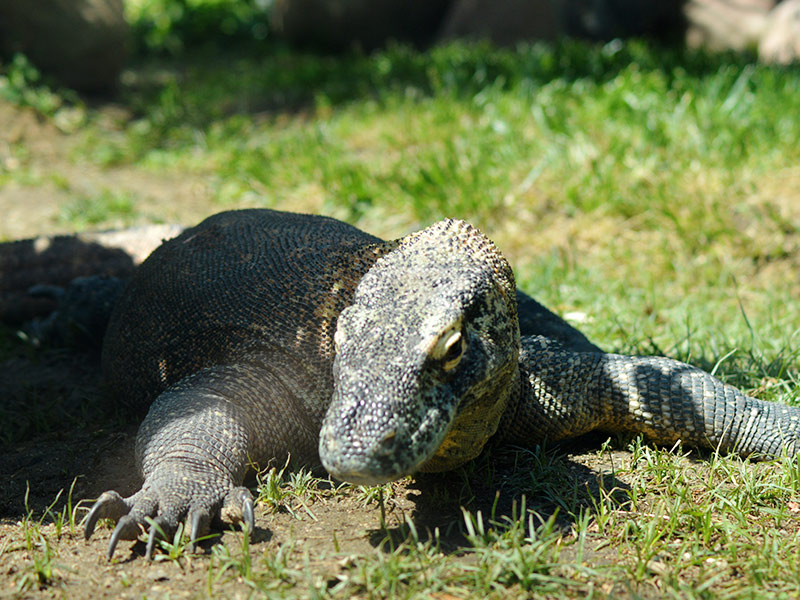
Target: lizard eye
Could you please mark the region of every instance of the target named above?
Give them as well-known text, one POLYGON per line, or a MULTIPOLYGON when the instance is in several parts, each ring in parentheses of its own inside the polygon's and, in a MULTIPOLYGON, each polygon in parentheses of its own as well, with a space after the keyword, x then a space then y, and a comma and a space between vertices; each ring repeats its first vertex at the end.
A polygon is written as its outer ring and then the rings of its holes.
POLYGON ((442 336, 434 349, 433 356, 435 358, 441 360, 443 369, 448 372, 457 366, 466 348, 466 342, 462 333, 459 329, 453 329, 442 336))

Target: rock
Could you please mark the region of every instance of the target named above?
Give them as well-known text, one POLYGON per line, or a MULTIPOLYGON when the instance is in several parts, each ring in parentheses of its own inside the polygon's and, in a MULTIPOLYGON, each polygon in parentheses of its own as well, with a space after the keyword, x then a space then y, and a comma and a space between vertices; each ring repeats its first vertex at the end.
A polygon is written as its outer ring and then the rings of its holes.
POLYGON ((683 33, 685 26, 683 11, 683 0, 663 0, 655 2, 643 2, 639 0, 559 0, 555 3, 560 7, 560 13, 567 35, 603 41, 608 41, 615 38, 625 38, 643 36, 659 39, 669 39, 683 33))
POLYGON ((769 13, 775 5, 775 0, 691 0, 686 4, 685 13, 688 21, 687 36, 687 44, 692 47, 706 47, 712 50, 740 50, 756 47, 766 26, 769 13))
POLYGON ((457 0, 446 17, 441 32, 441 37, 445 39, 460 37, 483 38, 504 46, 527 40, 552 40, 566 35, 598 40, 610 40, 614 38, 647 35, 660 38, 671 36, 684 29, 680 1, 644 2, 637 0, 457 0))
POLYGON ((565 34, 555 3, 550 0, 457 0, 445 18, 440 34, 441 39, 466 38, 488 39, 497 44, 509 45, 525 39, 553 40, 565 34))
POLYGON ((758 48, 761 61, 788 64, 800 59, 800 0, 785 0, 779 4, 769 13, 758 48))
POLYGON ((21 51, 41 70, 54 76, 67 86, 90 92, 108 91, 116 85, 118 75, 124 64, 129 29, 123 15, 123 0, 0 0, 0 46, 5 55, 21 51))
POLYGON ((273 5, 272 22, 277 33, 291 43, 326 50, 345 50, 354 46, 369 50, 382 46, 389 40, 402 41, 420 45, 429 44, 452 0, 311 0, 276 0, 273 5))

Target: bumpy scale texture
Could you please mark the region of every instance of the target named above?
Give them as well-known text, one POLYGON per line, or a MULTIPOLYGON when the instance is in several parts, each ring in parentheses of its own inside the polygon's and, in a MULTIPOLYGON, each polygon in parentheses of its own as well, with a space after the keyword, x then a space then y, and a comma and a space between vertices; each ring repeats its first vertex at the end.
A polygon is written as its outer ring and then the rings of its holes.
POLYGON ((340 478, 364 484, 388 481, 419 470, 434 471, 449 470, 475 457, 495 431, 518 373, 519 333, 513 272, 494 245, 475 228, 461 221, 445 220, 400 241, 397 248, 379 260, 359 283, 353 303, 340 316, 336 335, 337 353, 334 365, 334 395, 321 429, 321 456, 327 471, 340 478))
POLYGON ((556 441, 595 430, 642 433, 655 442, 670 446, 679 440, 693 446, 714 448, 724 452, 734 451, 744 455, 778 456, 783 452, 795 456, 800 425, 800 411, 796 408, 754 399, 697 368, 665 357, 636 357, 588 352, 573 352, 558 343, 540 336, 523 337, 520 364, 525 382, 517 399, 507 412, 502 434, 507 441, 530 444, 536 440, 556 441))
POLYGON ((108 550, 111 557, 119 540, 138 537, 150 518, 148 556, 158 535, 169 534, 185 519, 194 541, 220 516, 253 527, 252 495, 241 484, 248 467, 291 457, 296 464, 324 465, 333 476, 362 484, 388 481, 416 471, 448 470, 476 456, 490 438, 525 445, 575 436, 596 429, 642 432, 659 443, 681 439, 690 444, 768 455, 795 453, 800 410, 755 400, 693 367, 669 359, 606 355, 564 321, 515 288, 511 268, 491 241, 465 222, 448 220, 393 242, 384 242, 334 219, 259 209, 217 214, 160 247, 141 266, 116 305, 105 338, 102 360, 111 391, 124 404, 147 413, 137 437, 136 457, 144 479, 143 489, 126 499, 111 491, 102 494, 85 523, 88 538, 101 517, 117 521, 108 550))

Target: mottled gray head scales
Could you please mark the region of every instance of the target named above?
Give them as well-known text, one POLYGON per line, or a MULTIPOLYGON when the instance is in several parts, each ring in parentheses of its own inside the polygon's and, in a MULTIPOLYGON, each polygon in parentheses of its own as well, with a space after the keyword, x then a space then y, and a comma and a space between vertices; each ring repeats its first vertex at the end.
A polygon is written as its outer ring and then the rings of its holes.
POLYGON ((335 477, 356 483, 373 484, 392 480, 419 470, 448 470, 475 457, 496 429, 518 371, 519 331, 512 269, 492 242, 473 226, 459 220, 445 220, 400 240, 396 248, 377 261, 358 284, 353 303, 340 314, 335 334, 334 394, 321 430, 319 450, 324 467, 335 477))

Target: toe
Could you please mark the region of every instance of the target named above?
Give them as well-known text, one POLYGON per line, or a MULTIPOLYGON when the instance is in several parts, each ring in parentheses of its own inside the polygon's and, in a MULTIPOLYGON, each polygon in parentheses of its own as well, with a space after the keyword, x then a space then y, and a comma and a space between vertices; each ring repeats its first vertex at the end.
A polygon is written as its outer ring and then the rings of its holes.
POLYGON ((105 491, 98 499, 87 516, 84 523, 84 531, 85 539, 88 540, 92 535, 95 529, 96 525, 100 519, 111 519, 117 522, 130 511, 131 504, 124 499, 115 491, 105 491))
POLYGON ((235 487, 229 492, 225 498, 221 512, 221 516, 226 520, 235 523, 242 523, 243 528, 246 528, 249 535, 254 529, 254 508, 252 493, 245 487, 235 487))
POLYGON ((158 540, 162 540, 169 541, 176 531, 176 527, 172 519, 164 515, 160 515, 152 519, 148 519, 150 526, 148 532, 148 537, 146 551, 146 558, 152 561, 155 545, 158 540))

